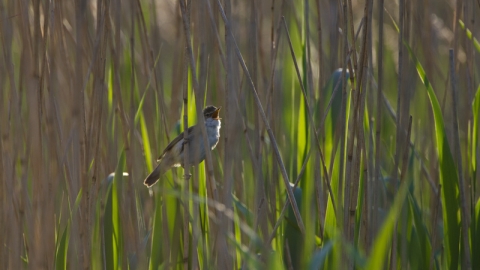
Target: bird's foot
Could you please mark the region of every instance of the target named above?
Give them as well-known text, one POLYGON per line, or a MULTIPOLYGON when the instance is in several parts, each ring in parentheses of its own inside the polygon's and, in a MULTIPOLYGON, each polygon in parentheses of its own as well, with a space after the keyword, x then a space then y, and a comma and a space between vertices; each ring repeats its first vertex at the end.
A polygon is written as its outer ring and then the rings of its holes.
POLYGON ((192 174, 188 173, 189 174, 184 174, 183 176, 184 180, 189 180, 191 178, 192 174))

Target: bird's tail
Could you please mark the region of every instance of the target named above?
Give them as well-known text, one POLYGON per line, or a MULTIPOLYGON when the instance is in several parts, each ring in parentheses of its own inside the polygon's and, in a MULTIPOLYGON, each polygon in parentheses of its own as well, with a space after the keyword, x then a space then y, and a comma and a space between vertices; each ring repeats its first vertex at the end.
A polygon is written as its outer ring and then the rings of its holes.
POLYGON ((158 179, 159 181, 160 176, 164 174, 166 170, 164 167, 165 167, 164 162, 160 162, 150 175, 148 175, 144 181, 144 185, 145 185, 148 187, 150 187, 157 183, 158 179))

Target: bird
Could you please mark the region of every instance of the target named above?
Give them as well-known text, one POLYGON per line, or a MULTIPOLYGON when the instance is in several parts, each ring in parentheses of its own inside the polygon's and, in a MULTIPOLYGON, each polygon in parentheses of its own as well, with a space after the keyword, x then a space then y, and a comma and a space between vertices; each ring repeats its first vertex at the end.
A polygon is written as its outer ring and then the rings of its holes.
MULTIPOLYGON (((197 124, 188 128, 188 137, 186 140, 183 133, 178 136, 169 143, 157 160, 158 164, 154 170, 148 175, 144 181, 144 185, 149 188, 158 182, 159 178, 171 168, 180 166, 184 167, 184 145, 189 142, 189 162, 190 166, 196 165, 200 163, 205 159, 206 153, 203 136, 201 130, 200 123, 197 124)), ((209 105, 203 109, 204 123, 206 129, 209 146, 212 151, 215 148, 220 138, 221 119, 219 116, 220 107, 209 105)))

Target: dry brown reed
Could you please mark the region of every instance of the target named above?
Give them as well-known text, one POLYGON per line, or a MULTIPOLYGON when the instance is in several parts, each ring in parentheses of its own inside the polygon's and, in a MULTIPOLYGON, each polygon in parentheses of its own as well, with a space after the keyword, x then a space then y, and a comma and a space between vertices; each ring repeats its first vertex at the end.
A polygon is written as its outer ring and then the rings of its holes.
MULTIPOLYGON (((470 162, 480 149, 470 149, 473 120, 472 102, 478 83, 478 53, 457 22, 461 18, 476 37, 480 36, 476 15, 480 7, 475 1, 420 1, 290 0, 252 1, 212 0, 195 1, 91 0, 64 1, 48 0, 0 0, 0 252, 0 269, 50 269, 55 267, 60 239, 65 228, 69 228, 68 269, 105 268, 104 217, 110 182, 106 180, 124 151, 128 175, 118 185, 121 250, 120 266, 144 269, 158 256, 166 268, 221 269, 247 268, 271 263, 270 250, 278 250, 292 268, 293 249, 282 251, 286 205, 292 205, 296 220, 289 220, 307 238, 303 250, 312 253, 334 238, 344 247, 352 247, 367 259, 401 181, 414 177, 415 192, 426 230, 430 232, 432 253, 426 255, 431 267, 442 240, 437 227, 442 221, 440 175, 431 107, 404 44, 410 45, 425 68, 442 106, 446 132, 454 152, 459 174, 463 241, 461 265, 468 268, 474 259, 469 251, 467 230, 479 192, 477 171, 472 171, 470 162), (176 174, 171 174, 150 193, 142 183, 157 155, 182 130, 179 118, 185 127, 208 104, 223 106, 221 140, 215 151, 207 151, 206 165, 185 170, 184 175, 194 175, 179 186, 176 174), (321 91, 336 68, 344 68, 334 92, 342 96, 339 104, 321 91), (158 254, 151 254, 155 215, 161 215, 158 233, 162 235, 162 248, 158 254), (305 191, 303 208, 297 206, 290 180, 305 191), (340 120, 331 124, 332 138, 326 138, 328 113, 337 110, 340 120), (329 207, 332 203, 337 235, 329 234, 329 207), (389 16, 399 24, 398 34, 389 16), (347 70, 351 81, 347 87, 347 70)), ((405 240, 394 233, 389 268, 412 267, 405 240)), ((330 259, 330 265, 352 268, 359 262, 345 250, 346 260, 330 259)), ((406 223, 398 222, 398 233, 406 232, 406 223)), ((309 266, 308 255, 304 255, 302 266, 309 266)), ((399 216, 406 221, 406 209, 399 216)))

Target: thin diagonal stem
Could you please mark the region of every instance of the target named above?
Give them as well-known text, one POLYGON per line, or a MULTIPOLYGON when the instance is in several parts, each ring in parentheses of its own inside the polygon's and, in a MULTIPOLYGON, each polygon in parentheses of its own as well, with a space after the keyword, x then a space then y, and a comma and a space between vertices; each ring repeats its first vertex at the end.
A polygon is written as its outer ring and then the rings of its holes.
MULTIPOLYGON (((294 196, 289 180, 287 172, 280 154, 276 140, 272 130, 271 130, 270 126, 253 81, 247 68, 235 38, 229 27, 225 28, 229 30, 227 34, 231 35, 234 45, 235 52, 240 63, 251 87, 250 88, 252 91, 256 105, 259 111, 266 128, 267 132, 272 143, 272 146, 284 180, 285 187, 287 191, 288 198, 292 206, 300 230, 304 235, 305 231, 305 228, 296 202, 294 196)), ((229 22, 226 16, 223 8, 219 0, 217 0, 218 7, 225 24, 229 26, 229 22)))
POLYGON ((307 108, 309 119, 311 122, 312 129, 315 136, 316 143, 320 156, 322 163, 322 167, 324 172, 326 184, 328 188, 330 195, 332 199, 332 204, 336 214, 336 208, 334 196, 330 183, 327 169, 326 168, 324 156, 322 151, 320 147, 320 141, 316 130, 314 121, 311 110, 306 93, 302 79, 300 73, 295 54, 289 33, 286 23, 285 19, 282 15, 282 20, 285 28, 292 56, 298 79, 299 80, 303 95, 307 108))

